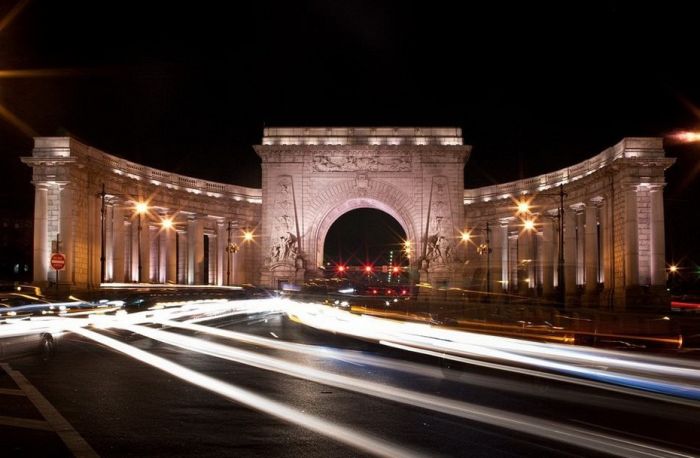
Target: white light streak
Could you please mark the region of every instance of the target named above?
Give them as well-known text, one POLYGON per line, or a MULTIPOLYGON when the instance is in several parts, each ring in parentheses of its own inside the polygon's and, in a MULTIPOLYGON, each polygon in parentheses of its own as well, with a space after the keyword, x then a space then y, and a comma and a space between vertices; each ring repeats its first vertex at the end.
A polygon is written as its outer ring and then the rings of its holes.
POLYGON ((571 427, 561 423, 485 407, 396 387, 347 376, 336 374, 275 358, 204 340, 140 326, 133 325, 122 328, 149 338, 192 351, 265 369, 391 401, 422 408, 466 419, 566 443, 574 443, 578 446, 597 451, 625 456, 647 456, 652 450, 656 456, 685 456, 672 450, 661 449, 643 443, 601 434, 578 427, 571 427))
POLYGON ((416 452, 384 440, 329 421, 324 419, 301 412, 293 408, 239 387, 208 376, 98 333, 81 328, 74 328, 74 332, 159 369, 187 382, 218 394, 229 399, 288 422, 304 427, 324 436, 328 437, 374 455, 392 457, 418 456, 416 452))

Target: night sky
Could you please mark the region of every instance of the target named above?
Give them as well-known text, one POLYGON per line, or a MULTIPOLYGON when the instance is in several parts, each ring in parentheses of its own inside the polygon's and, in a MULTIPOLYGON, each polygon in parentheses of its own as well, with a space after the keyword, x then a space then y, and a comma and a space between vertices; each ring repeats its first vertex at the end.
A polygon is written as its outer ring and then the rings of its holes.
MULTIPOLYGON (((551 7, 525 1, 514 7, 498 2, 485 2, 493 6, 468 6, 462 2, 310 1, 288 2, 192 2, 0 0, 0 18, 19 11, 10 21, 0 19, 0 99, 0 165, 3 171, 0 210, 6 215, 30 216, 33 196, 29 171, 17 158, 31 153, 31 135, 70 135, 110 153, 152 166, 208 179, 258 187, 260 183, 259 161, 250 145, 260 142, 264 125, 321 126, 460 126, 466 143, 475 146, 464 175, 468 188, 530 176, 564 167, 590 157, 627 136, 666 136, 680 129, 700 129, 700 75, 693 68, 698 66, 697 16, 670 1, 654 7, 642 7, 635 2, 562 2, 551 7), (7 70, 48 70, 25 76, 7 76, 7 70)), ((669 257, 700 262, 700 244, 694 235, 699 221, 691 198, 699 192, 700 144, 680 146, 668 139, 667 152, 679 160, 668 172, 667 223, 669 257)))

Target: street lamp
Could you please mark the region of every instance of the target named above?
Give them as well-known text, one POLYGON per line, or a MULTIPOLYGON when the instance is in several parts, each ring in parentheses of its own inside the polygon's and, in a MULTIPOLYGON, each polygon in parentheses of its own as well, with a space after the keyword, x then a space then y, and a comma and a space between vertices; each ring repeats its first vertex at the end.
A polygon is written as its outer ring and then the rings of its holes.
POLYGON ((534 219, 528 218, 523 222, 523 226, 524 230, 530 233, 532 244, 532 256, 533 268, 532 277, 535 280, 531 282, 534 286, 534 293, 536 297, 538 293, 538 286, 537 245, 537 231, 534 219))
POLYGON ((231 259, 234 254, 239 251, 239 246, 235 243, 232 242, 231 236, 231 232, 234 226, 232 221, 229 221, 227 228, 227 236, 228 234, 226 250, 227 254, 227 286, 231 286, 231 259))
MULTIPOLYGON (((564 252, 564 198, 566 194, 563 187, 563 182, 559 186, 559 192, 555 194, 545 194, 543 193, 537 194, 537 197, 548 197, 553 198, 558 197, 558 210, 557 215, 559 235, 558 240, 558 264, 557 273, 559 302, 564 305, 565 299, 565 278, 564 269, 565 265, 564 252)), ((530 214, 530 201, 519 201, 517 214, 530 214)))
POLYGON ((105 215, 106 210, 105 205, 105 197, 106 199, 105 185, 103 182, 101 192, 97 194, 101 199, 101 240, 100 263, 100 284, 105 283, 106 271, 106 256, 105 254, 106 250, 106 238, 105 215))
MULTIPOLYGON (((484 222, 485 241, 477 246, 477 252, 480 256, 486 254, 487 258, 486 275, 486 283, 487 299, 491 292, 491 281, 490 258, 492 250, 490 243, 490 222, 484 222)), ((461 241, 467 243, 471 242, 472 236, 472 231, 479 229, 481 226, 477 226, 471 230, 462 232, 461 235, 461 241)))
POLYGON ((141 246, 141 242, 142 220, 141 215, 147 213, 148 209, 147 202, 136 202, 135 209, 138 218, 137 233, 137 243, 138 251, 137 255, 138 261, 138 281, 140 284, 143 280, 142 273, 142 263, 141 246))

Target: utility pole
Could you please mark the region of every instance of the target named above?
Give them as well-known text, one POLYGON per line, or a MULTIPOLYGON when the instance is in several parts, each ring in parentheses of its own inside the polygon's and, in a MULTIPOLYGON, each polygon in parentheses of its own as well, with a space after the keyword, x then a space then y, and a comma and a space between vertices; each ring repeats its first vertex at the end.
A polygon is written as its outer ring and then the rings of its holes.
POLYGON ((231 266, 231 255, 230 251, 231 243, 231 238, 232 222, 228 220, 227 235, 228 233, 226 250, 227 254, 227 286, 230 286, 231 282, 230 270, 231 266))
POLYGON ((558 269, 558 282, 560 301, 563 306, 565 302, 565 281, 564 266, 565 266, 564 255, 564 198, 566 194, 563 187, 563 183, 560 184, 559 199, 559 208, 558 212, 559 222, 559 238, 558 269))
POLYGON ((239 250, 239 246, 235 243, 232 243, 231 236, 231 232, 234 224, 230 221, 228 223, 227 230, 228 236, 226 249, 227 257, 227 286, 231 286, 231 259, 234 254, 239 250))
POLYGON ((490 228, 488 220, 486 223, 486 238, 487 260, 486 280, 487 284, 487 298, 491 297, 490 296, 491 290, 491 281, 490 258, 491 252, 492 250, 490 244, 490 228))
POLYGON ((105 283, 106 257, 105 259, 106 243, 105 211, 106 213, 105 202, 106 193, 105 190, 105 185, 106 184, 102 183, 102 190, 98 194, 101 198, 101 241, 100 264, 100 284, 105 283))

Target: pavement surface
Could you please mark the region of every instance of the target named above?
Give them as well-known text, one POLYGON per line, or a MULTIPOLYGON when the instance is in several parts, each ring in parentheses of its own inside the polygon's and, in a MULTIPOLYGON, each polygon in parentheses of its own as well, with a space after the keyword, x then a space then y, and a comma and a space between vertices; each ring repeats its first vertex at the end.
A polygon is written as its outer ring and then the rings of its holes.
MULTIPOLYGON (((56 356, 46 363, 30 357, 11 361, 0 370, 0 430, 5 456, 324 456, 362 456, 366 454, 316 433, 222 398, 211 391, 192 385, 141 362, 71 333, 62 338, 56 356)), ((403 387, 426 393, 546 419, 672 448, 700 456, 700 414, 693 408, 481 368, 462 366, 447 369, 440 360, 366 342, 312 330, 281 315, 265 316, 251 315, 217 326, 270 338, 347 350, 425 365, 439 376, 420 376, 319 356, 301 355, 232 342, 224 343, 341 374, 403 387)), ((393 402, 192 352, 127 333, 103 330, 101 333, 204 374, 266 396, 299 410, 345 426, 348 430, 366 432, 411 449, 419 454, 453 456, 598 456, 602 453, 513 431, 393 402)), ((215 342, 213 337, 186 331, 177 332, 215 342)))

